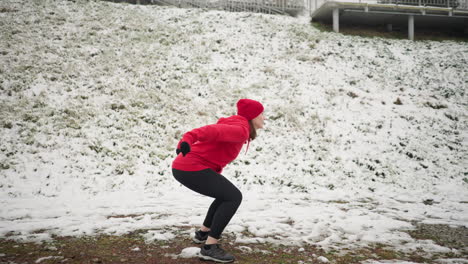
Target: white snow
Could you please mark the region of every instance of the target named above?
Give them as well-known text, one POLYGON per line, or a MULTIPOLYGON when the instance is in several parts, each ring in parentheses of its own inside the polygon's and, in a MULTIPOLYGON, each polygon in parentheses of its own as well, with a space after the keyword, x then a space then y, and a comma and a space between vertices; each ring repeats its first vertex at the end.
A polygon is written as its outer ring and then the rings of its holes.
POLYGON ((417 264, 414 262, 403 261, 393 260, 387 261, 383 260, 381 261, 371 260, 369 261, 365 261, 361 263, 364 264, 417 264))
POLYGON ((455 258, 453 259, 441 259, 435 260, 439 263, 456 264, 464 264, 468 263, 468 260, 466 259, 455 258))
POLYGON ((326 257, 320 256, 316 259, 320 262, 323 263, 329 263, 329 261, 326 257))
POLYGON ((144 235, 144 237, 147 242, 151 242, 157 240, 170 240, 176 237, 175 236, 175 235, 169 232, 150 231, 148 231, 148 233, 144 235))
POLYGON ((216 122, 217 118, 234 114, 236 100, 245 97, 260 100, 266 107, 266 129, 223 172, 243 193, 243 203, 225 231, 236 236, 236 243, 313 244, 327 249, 358 248, 378 243, 409 251, 416 249, 432 252, 450 251, 432 242, 415 240, 403 231, 414 228, 412 222, 467 226, 468 218, 467 64, 467 43, 399 40, 354 37, 319 31, 309 24, 308 18, 120 4, 106 2, 64 1, 6 1, 1 3, 0 25, 0 237, 30 241, 49 240, 52 235, 71 236, 103 234, 123 234, 140 229, 149 229, 144 238, 148 241, 174 239, 182 227, 198 228, 212 199, 191 192, 173 179, 170 167, 180 135, 189 129, 216 122))
POLYGON ((238 247, 241 251, 246 252, 252 252, 252 248, 247 246, 240 246, 238 247))
POLYGON ((199 247, 191 247, 187 248, 184 248, 178 256, 179 257, 184 258, 188 258, 197 257, 199 255, 200 249, 199 247))
POLYGON ((181 258, 191 258, 198 257, 200 253, 200 247, 189 247, 183 249, 180 254, 167 254, 165 255, 174 259, 181 258))
POLYGON ((41 263, 42 261, 54 259, 63 259, 63 257, 61 256, 48 256, 46 257, 42 257, 36 260, 35 263, 41 263))

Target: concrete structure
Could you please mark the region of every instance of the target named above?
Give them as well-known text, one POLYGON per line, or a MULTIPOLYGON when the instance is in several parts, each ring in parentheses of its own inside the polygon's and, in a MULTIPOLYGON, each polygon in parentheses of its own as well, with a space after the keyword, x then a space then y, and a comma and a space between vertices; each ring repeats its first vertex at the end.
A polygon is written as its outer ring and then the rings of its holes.
POLYGON ((391 31, 395 27, 408 28, 408 39, 414 40, 415 32, 418 27, 438 29, 448 29, 468 33, 468 0, 411 0, 406 0, 406 2, 396 0, 362 1, 355 2, 337 1, 316 1, 310 2, 311 10, 311 16, 313 21, 320 21, 328 23, 333 23, 333 30, 339 33, 339 23, 355 24, 384 25, 391 31), (424 1, 434 1, 429 4, 424 4, 424 1))
POLYGON ((408 18, 408 37, 410 40, 414 40, 414 15, 409 15, 408 18))
POLYGON ((339 8, 334 8, 333 11, 333 29, 335 32, 339 32, 339 8))

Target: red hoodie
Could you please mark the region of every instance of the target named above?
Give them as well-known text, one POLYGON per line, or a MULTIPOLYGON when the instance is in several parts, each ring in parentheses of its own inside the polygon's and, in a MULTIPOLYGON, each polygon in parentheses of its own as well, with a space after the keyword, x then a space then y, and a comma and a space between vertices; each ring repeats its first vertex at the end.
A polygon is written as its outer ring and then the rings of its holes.
POLYGON ((188 152, 184 158, 181 152, 172 163, 172 168, 185 171, 196 171, 211 168, 217 173, 221 173, 224 167, 236 158, 241 150, 244 143, 249 140, 249 124, 247 118, 237 115, 226 118, 220 118, 216 124, 209 125, 194 129, 184 134, 183 137, 179 143, 178 148, 180 147, 180 143, 184 141, 190 145, 191 149, 189 153, 188 152))

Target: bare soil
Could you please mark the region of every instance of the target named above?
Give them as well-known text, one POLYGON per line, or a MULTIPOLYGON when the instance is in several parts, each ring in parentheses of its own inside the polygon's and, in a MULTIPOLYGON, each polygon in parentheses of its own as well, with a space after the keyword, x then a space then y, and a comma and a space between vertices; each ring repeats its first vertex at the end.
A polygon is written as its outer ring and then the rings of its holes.
MULTIPOLYGON (((129 234, 118 236, 106 235, 75 237, 54 237, 52 241, 40 243, 24 243, 0 237, 0 263, 87 263, 91 264, 100 263, 120 263, 176 264, 206 263, 196 258, 175 258, 184 248, 201 246, 192 242, 190 237, 184 234, 179 234, 174 240, 146 243, 142 236, 147 230, 140 230, 129 234)), ((408 233, 416 239, 430 239, 443 246, 457 249, 460 253, 435 254, 429 255, 424 252, 405 253, 396 251, 385 245, 380 244, 358 249, 345 249, 338 251, 325 251, 313 245, 293 246, 279 246, 266 243, 260 244, 243 244, 235 243, 235 237, 227 235, 222 238, 222 247, 236 256, 236 263, 249 264, 295 263, 322 263, 317 259, 321 256, 327 257, 329 263, 344 264, 359 263, 366 260, 403 260, 421 263, 436 263, 436 259, 453 258, 466 258, 467 254, 468 234, 467 228, 461 227, 455 228, 443 225, 416 225, 416 229, 408 233)))

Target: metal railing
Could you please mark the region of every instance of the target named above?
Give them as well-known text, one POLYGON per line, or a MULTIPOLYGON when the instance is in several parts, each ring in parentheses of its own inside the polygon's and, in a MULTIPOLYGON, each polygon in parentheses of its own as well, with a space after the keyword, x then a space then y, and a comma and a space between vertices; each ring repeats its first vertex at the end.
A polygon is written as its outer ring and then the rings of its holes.
POLYGON ((458 8, 460 4, 461 0, 379 0, 378 3, 399 4, 404 5, 425 6, 445 7, 452 8, 458 8))
POLYGON ((273 14, 284 14, 295 15, 305 10, 311 13, 327 2, 348 2, 357 3, 380 4, 405 5, 413 6, 436 7, 451 8, 449 9, 468 11, 468 0, 106 0, 114 2, 133 2, 149 4, 168 5, 180 7, 191 7, 212 9, 232 11, 249 12, 259 12, 273 14))
POLYGON ((257 12, 273 14, 291 14, 293 15, 305 9, 304 0, 151 0, 151 4, 170 5, 181 7, 192 7, 233 11, 246 12, 257 12))
POLYGON ((468 0, 306 0, 306 5, 307 9, 313 11, 321 6, 325 3, 330 1, 345 2, 361 3, 378 4, 385 4, 408 5, 417 6, 438 7, 442 7, 451 8, 459 10, 468 10, 468 0))

